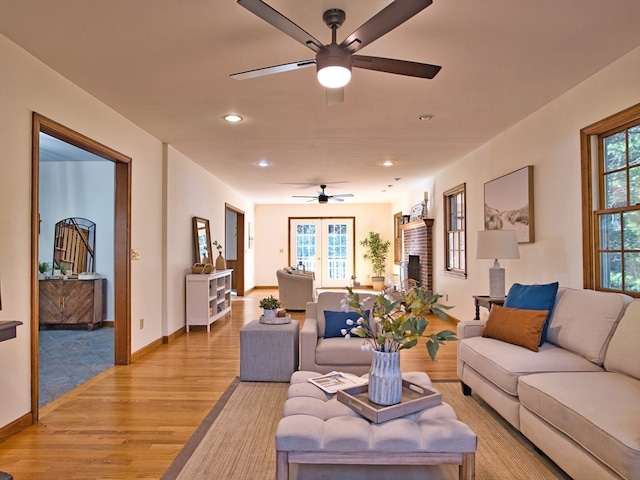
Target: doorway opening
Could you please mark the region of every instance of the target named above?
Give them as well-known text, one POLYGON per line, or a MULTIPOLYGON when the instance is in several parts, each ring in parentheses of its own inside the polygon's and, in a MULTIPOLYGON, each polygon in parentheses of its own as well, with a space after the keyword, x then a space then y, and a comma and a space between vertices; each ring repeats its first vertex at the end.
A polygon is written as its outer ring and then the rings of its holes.
POLYGON ((232 276, 232 293, 238 296, 244 296, 245 292, 245 279, 244 275, 245 265, 245 212, 229 204, 225 204, 225 256, 227 268, 233 269, 232 276))
POLYGON ((32 420, 37 422, 39 415, 39 300, 40 293, 39 280, 39 266, 41 255, 39 242, 40 222, 40 179, 41 133, 53 138, 109 161, 113 163, 113 217, 113 316, 114 322, 113 363, 117 365, 128 365, 131 360, 131 334, 130 311, 131 299, 130 278, 131 182, 131 158, 124 155, 46 117, 34 112, 33 116, 32 145, 32 166, 31 263, 32 267, 31 284, 31 398, 32 420))

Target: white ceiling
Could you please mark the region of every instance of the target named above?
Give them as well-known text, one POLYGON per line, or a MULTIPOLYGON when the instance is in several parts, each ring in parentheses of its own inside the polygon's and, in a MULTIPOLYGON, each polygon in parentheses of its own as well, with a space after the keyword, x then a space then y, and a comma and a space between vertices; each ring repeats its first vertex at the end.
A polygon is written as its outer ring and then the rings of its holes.
MULTIPOLYGON (((342 105, 328 107, 313 68, 242 81, 229 78, 232 73, 315 57, 314 53, 230 0, 0 0, 0 32, 85 90, 162 141, 177 149, 255 203, 305 203, 290 196, 314 194, 319 183, 328 183, 327 194, 354 192, 351 203, 389 202, 403 190, 422 187, 429 176, 478 147, 640 44, 640 0, 439 0, 396 29, 361 50, 358 54, 388 57, 443 66, 436 79, 426 80, 355 69, 342 105), (225 113, 238 113, 246 119, 240 124, 228 124, 221 119, 225 113), (254 165, 261 158, 274 164, 268 170, 254 165), (436 115, 432 121, 420 122, 417 116, 427 113, 436 115), (381 167, 383 160, 395 161, 393 168, 381 167)), ((346 10, 347 20, 338 33, 338 42, 387 5, 389 0, 267 0, 269 4, 320 40, 330 43, 330 32, 322 21, 322 13, 331 7, 346 10)))

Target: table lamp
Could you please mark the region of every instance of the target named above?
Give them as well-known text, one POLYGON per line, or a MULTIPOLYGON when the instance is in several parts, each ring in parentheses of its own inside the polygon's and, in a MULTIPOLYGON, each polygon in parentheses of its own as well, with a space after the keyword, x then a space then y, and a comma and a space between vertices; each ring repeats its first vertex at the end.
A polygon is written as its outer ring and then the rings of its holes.
POLYGON ((519 259, 519 253, 517 239, 515 230, 485 230, 478 232, 476 247, 476 259, 494 259, 494 264, 490 271, 490 298, 495 299, 505 299, 505 270, 501 268, 498 259, 519 259))

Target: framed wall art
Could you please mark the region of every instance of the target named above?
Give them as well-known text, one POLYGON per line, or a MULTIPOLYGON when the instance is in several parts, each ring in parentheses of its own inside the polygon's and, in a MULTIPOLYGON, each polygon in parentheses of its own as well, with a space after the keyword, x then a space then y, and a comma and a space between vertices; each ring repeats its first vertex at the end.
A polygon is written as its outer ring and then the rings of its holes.
POLYGON ((520 169, 490 181, 484 184, 484 206, 485 230, 515 230, 518 243, 531 243, 535 242, 534 219, 533 173, 533 166, 527 166, 520 169))

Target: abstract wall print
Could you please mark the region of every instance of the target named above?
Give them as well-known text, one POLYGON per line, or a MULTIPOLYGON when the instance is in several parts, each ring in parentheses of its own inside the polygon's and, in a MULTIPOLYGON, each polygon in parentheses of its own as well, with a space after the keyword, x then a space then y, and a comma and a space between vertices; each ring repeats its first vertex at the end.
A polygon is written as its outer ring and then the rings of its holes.
POLYGON ((533 170, 533 166, 527 166, 486 183, 484 187, 484 202, 485 230, 515 230, 518 243, 531 243, 535 242, 534 229, 533 170))

